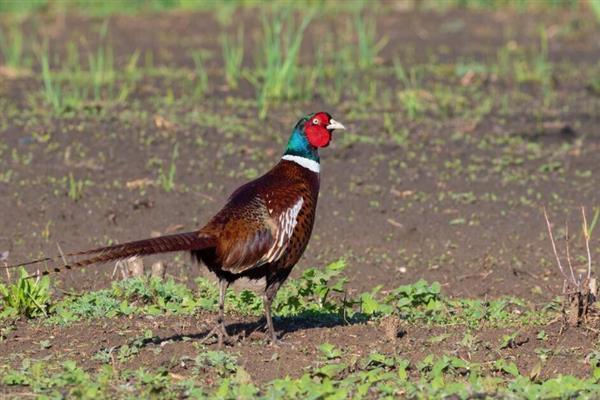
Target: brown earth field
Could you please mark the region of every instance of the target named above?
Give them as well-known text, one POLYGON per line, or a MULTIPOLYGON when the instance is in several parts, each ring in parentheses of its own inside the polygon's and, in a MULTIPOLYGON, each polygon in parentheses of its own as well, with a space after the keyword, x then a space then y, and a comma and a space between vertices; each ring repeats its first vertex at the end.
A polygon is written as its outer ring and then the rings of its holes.
MULTIPOLYGON (((237 9, 229 26, 209 11, 91 17, 74 14, 30 16, 22 22, 33 66, 24 70, 0 69, 0 252, 9 251, 8 264, 57 253, 57 242, 65 252, 197 228, 210 218, 237 186, 269 169, 279 159, 294 122, 307 112, 325 110, 347 126, 347 132, 335 134, 332 144, 321 152, 321 190, 312 241, 291 276, 298 279, 307 267, 320 268, 343 257, 348 297, 382 286, 382 294, 420 279, 439 282, 446 298, 494 299, 510 295, 524 300, 530 310, 541 310, 561 294, 563 282, 549 240, 542 208, 547 208, 561 252, 564 247, 565 221, 569 223, 573 263, 577 275, 587 270, 579 206, 585 206, 589 221, 600 202, 600 24, 585 7, 530 11, 471 9, 432 11, 391 6, 370 16, 385 44, 370 67, 358 68, 355 57, 342 56, 341 48, 357 46, 352 14, 326 15, 312 21, 305 33, 299 61, 306 74, 318 61, 319 52, 346 74, 337 84, 334 69, 305 95, 273 100, 263 120, 259 118, 255 87, 243 75, 236 90, 226 83, 219 34, 235 35, 239 26, 245 27, 243 70, 253 71, 261 54, 262 17, 252 8, 237 9), (89 50, 110 43, 116 70, 124 71, 137 53, 137 76, 123 102, 102 97, 54 111, 44 96, 44 83, 37 57, 45 37, 55 71, 68 62, 69 44, 74 44, 84 65, 89 50), (204 93, 195 92, 198 80, 191 52, 201 49, 209 79, 204 93), (161 179, 174 164, 174 187, 167 191, 161 179), (106 20, 106 37, 98 39, 106 20)), ((320 344, 327 342, 344 349, 344 358, 361 357, 372 351, 400 355, 416 363, 428 354, 448 354, 483 363, 499 358, 514 361, 524 375, 539 363, 540 329, 548 336, 542 345, 552 353, 538 374, 542 379, 562 374, 588 377, 591 366, 583 360, 599 346, 596 323, 564 329, 559 318, 544 326, 485 326, 473 331, 465 326, 401 321, 401 334, 389 336, 382 320, 345 324, 281 317, 274 320, 286 345, 276 349, 266 346, 254 316, 227 314, 230 330, 241 337, 224 351, 233 352, 256 385, 287 376, 298 377, 317 362, 320 344), (519 342, 498 350, 503 336, 518 331, 519 342), (466 332, 472 332, 476 344, 467 350, 461 342, 466 332)), ((165 367, 173 374, 186 375, 185 356, 197 352, 194 342, 204 335, 217 314, 203 311, 192 315, 127 316, 87 319, 60 326, 22 319, 13 322, 0 340, 0 363, 17 367, 24 359, 77 360, 86 370, 95 371, 103 363, 93 356, 105 348, 122 346, 148 328, 159 338, 144 345, 138 354, 119 363, 120 368, 165 367)), ((112 263, 51 276, 55 299, 110 287, 114 279, 112 263)), ((162 256, 168 275, 193 287, 194 278, 207 273, 185 255, 162 256)), ((600 235, 590 240, 592 261, 600 259, 600 235)), ((119 77, 115 91, 125 85, 119 77)), ((2 393, 16 393, 4 386, 2 393)))

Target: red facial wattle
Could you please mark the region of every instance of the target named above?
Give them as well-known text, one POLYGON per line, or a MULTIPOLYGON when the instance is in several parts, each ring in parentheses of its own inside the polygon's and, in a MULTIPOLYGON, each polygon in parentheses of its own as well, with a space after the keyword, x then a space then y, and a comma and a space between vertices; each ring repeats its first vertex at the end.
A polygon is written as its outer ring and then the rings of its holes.
POLYGON ((305 133, 308 140, 311 145, 317 148, 327 147, 331 139, 331 134, 325 127, 318 125, 310 125, 305 128, 305 133))
POLYGON ((334 120, 328 113, 320 112, 319 113, 313 114, 312 117, 305 121, 304 126, 304 132, 307 139, 311 146, 318 148, 327 147, 331 141, 332 135, 332 131, 340 129, 345 129, 344 125, 334 120))

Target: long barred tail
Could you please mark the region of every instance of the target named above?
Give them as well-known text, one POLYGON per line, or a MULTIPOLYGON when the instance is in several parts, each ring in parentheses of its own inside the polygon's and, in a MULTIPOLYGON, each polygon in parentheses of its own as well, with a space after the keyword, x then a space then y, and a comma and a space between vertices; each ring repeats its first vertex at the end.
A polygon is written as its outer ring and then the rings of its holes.
MULTIPOLYGON (((213 247, 217 244, 214 238, 197 231, 183 233, 163 236, 136 241, 79 252, 65 254, 65 256, 73 257, 78 256, 91 256, 79 261, 55 267, 28 276, 33 278, 76 268, 82 268, 90 265, 119 260, 135 256, 141 256, 162 253, 181 251, 197 251, 213 247)), ((50 258, 46 257, 24 263, 1 267, 1 269, 5 269, 34 264, 49 261, 56 261, 60 257, 50 258)))

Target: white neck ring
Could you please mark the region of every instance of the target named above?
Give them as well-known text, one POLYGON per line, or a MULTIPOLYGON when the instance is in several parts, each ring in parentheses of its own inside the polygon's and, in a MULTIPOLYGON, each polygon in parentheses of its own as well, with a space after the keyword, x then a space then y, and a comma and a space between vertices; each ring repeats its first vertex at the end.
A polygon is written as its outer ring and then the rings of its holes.
POLYGON ((283 160, 292 161, 311 171, 316 173, 320 173, 320 166, 319 162, 304 157, 293 155, 287 154, 282 157, 283 160))

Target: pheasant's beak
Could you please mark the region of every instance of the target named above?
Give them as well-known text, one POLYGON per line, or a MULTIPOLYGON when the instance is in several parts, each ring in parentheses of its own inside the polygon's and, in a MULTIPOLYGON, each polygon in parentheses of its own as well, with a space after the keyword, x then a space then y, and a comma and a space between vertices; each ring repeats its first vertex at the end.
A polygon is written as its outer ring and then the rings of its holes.
POLYGON ((344 130, 346 129, 344 125, 337 121, 333 119, 330 119, 329 124, 326 128, 331 131, 334 130, 344 130))

